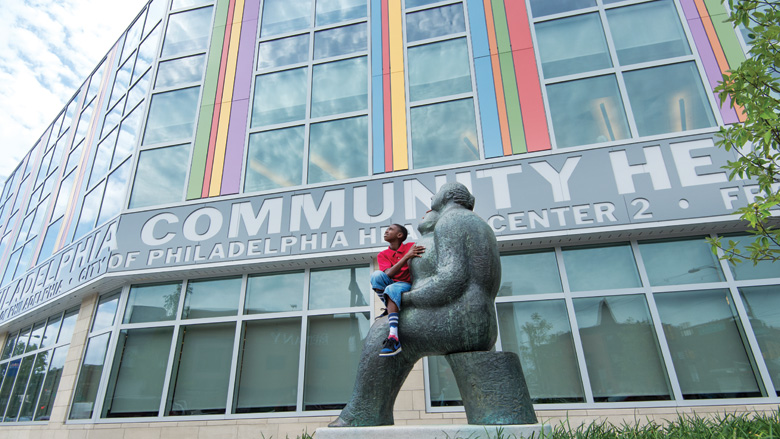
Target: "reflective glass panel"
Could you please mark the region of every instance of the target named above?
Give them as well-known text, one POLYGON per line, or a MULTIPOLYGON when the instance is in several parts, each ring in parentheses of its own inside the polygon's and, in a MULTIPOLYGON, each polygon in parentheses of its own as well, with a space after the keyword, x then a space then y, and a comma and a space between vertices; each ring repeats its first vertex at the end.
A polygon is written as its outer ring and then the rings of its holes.
POLYGON ((137 137, 139 133, 139 124, 142 118, 143 108, 137 107, 131 114, 124 119, 120 128, 112 160, 111 167, 115 167, 131 154, 135 149, 137 137))
POLYGON ((551 251, 524 253, 501 256, 501 286, 497 295, 501 296, 526 295, 563 292, 555 252, 551 251))
POLYGON ((774 385, 776 393, 780 395, 780 285, 765 286, 741 288, 739 290, 742 296, 750 323, 761 350, 762 355, 774 385))
POLYGON ((414 168, 418 169, 426 167, 478 160, 479 155, 474 106, 472 98, 411 108, 411 123, 412 155, 414 163, 414 168))
POLYGON ((627 72, 623 74, 627 92, 633 110, 639 136, 643 136, 690 130, 715 126, 715 120, 697 68, 694 62, 687 62, 627 72))
POLYGON ((602 76, 548 85, 547 91, 557 147, 566 147, 625 139, 630 137, 629 127, 616 79, 613 75, 602 76))
POLYGON ((263 320, 246 322, 238 373, 236 413, 273 412, 296 410, 301 335, 301 318, 286 319, 263 320))
POLYGON ((16 345, 15 345, 12 356, 20 355, 24 353, 32 331, 32 327, 28 327, 20 331, 20 334, 16 341, 16 345))
POLYGON ((130 82, 133 65, 133 59, 131 58, 119 69, 116 75, 110 101, 108 106, 113 106, 116 101, 117 103, 127 90, 130 82))
POLYGON ((111 159, 113 152, 116 139, 116 130, 111 135, 98 145, 98 149, 93 164, 89 184, 90 188, 101 179, 104 177, 109 168, 111 159))
POLYGON ((552 300, 515 303, 497 303, 497 311, 502 349, 518 354, 522 360, 523 370, 532 400, 536 403, 551 403, 584 402, 584 397, 572 335, 564 300, 552 300))
POLYGON ((62 344, 65 343, 70 343, 73 333, 78 315, 78 309, 74 309, 67 312, 66 313, 63 319, 60 330, 58 339, 58 343, 62 344))
POLYGON ((451 40, 408 48, 409 84, 409 96, 411 101, 415 101, 468 92, 472 91, 468 51, 465 38, 451 40))
POLYGON ((251 134, 249 138, 248 159, 245 180, 244 192, 252 192, 298 185, 302 184, 304 137, 304 126, 283 129, 251 134))
POLYGON ((363 116, 354 118, 330 121, 311 125, 310 132, 309 162, 308 171, 308 183, 316 183, 365 176, 368 172, 368 118, 363 116))
POLYGON ((344 21, 367 17, 367 0, 316 0, 316 26, 321 26, 344 21))
POLYGON ((171 147, 142 151, 140 155, 129 205, 132 208, 171 203, 180 201, 183 197, 184 185, 189 164, 190 144, 171 147))
POLYGON ((100 298, 93 322, 92 331, 97 331, 113 325, 119 299, 119 295, 113 295, 111 296, 100 298))
POLYGON ((41 249, 39 256, 39 262, 44 260, 52 254, 56 240, 59 234, 60 228, 62 224, 62 217, 49 226, 44 237, 43 243, 41 249))
POLYGON ((37 354, 34 364, 32 368, 29 380, 19 414, 18 421, 32 421, 37 400, 42 388, 44 377, 49 365, 49 357, 53 351, 45 351, 37 354))
POLYGON ((77 240, 83 236, 88 232, 94 229, 95 223, 103 196, 105 185, 102 183, 85 196, 77 227, 73 239, 77 240))
POLYGON ((583 291, 641 287, 641 282, 636 265, 632 249, 629 244, 604 247, 591 247, 564 249, 562 253, 569 284, 571 291, 583 291))
POLYGON ((60 315, 49 317, 47 324, 44 334, 42 343, 42 347, 48 347, 52 345, 56 342, 62 320, 60 315))
POLYGON ((250 276, 248 279, 245 310, 245 314, 293 311, 299 311, 303 308, 304 276, 303 272, 288 273, 257 276, 250 276))
POLYGON ((429 380, 431 400, 432 407, 455 406, 459 406, 463 405, 462 398, 453 373, 449 364, 443 356, 428 356, 427 359, 429 375, 429 380))
POLYGON ((406 29, 407 41, 410 42, 456 33, 465 32, 465 22, 462 3, 455 4, 426 10, 418 12, 407 14, 406 19, 406 29))
POLYGON ((132 165, 131 161, 127 161, 109 175, 103 201, 97 223, 98 226, 110 219, 118 215, 125 203, 125 196, 129 175, 132 165))
POLYGON ((339 308, 361 306, 367 306, 369 302, 368 289, 366 280, 369 279, 369 266, 323 270, 312 270, 310 274, 309 297, 309 309, 316 309, 339 308))
MULTIPOLYGON (((76 168, 79 164, 81 157, 81 153, 83 149, 83 142, 73 149, 73 151, 69 154, 65 169, 65 174, 76 168)), ((22 197, 18 197, 16 203, 18 204, 22 197)))
POLYGON ((281 66, 303 62, 308 60, 309 54, 309 33, 306 34, 262 42, 260 42, 257 69, 263 69, 281 66))
POLYGON ((691 53, 675 6, 672 0, 660 0, 619 8, 608 9, 606 13, 613 38, 619 62, 625 65, 687 55, 691 53), (653 22, 653 26, 646 25, 653 22))
MULTIPOLYGON (((738 280, 746 280, 770 278, 776 278, 780 277, 780 271, 775 263, 768 261, 763 261, 759 262, 755 265, 749 261, 745 261, 737 264, 730 263, 729 266, 735 279, 738 280)), ((728 236, 723 238, 724 244, 734 240, 737 244, 736 248, 740 250, 742 255, 747 253, 746 247, 754 241, 756 237, 750 236, 728 236)))
POLYGON ((42 341, 43 335, 45 328, 45 321, 37 323, 33 326, 33 330, 25 352, 30 352, 35 350, 41 348, 42 341))
POLYGON ((7 370, 5 374, 5 378, 0 389, 0 411, 4 412, 7 407, 16 378, 20 369, 21 359, 17 359, 3 365, 7 365, 7 370))
POLYGON ((110 336, 110 332, 89 339, 81 368, 75 390, 69 418, 72 419, 89 419, 92 415, 97 394, 99 383, 103 368, 106 353, 110 336))
POLYGON ((63 215, 66 207, 68 203, 70 195, 75 178, 75 172, 72 172, 64 178, 60 186, 58 193, 54 211, 51 218, 57 218, 63 215))
POLYGON ((720 264, 717 258, 712 252, 710 244, 703 239, 653 242, 640 242, 639 247, 648 276, 651 285, 656 286, 725 281, 720 264))
POLYGON ((67 354, 68 346, 64 346, 54 350, 50 362, 48 371, 44 380, 34 417, 34 421, 48 420, 52 411, 54 399, 56 395, 67 354))
MULTIPOLYGON (((371 324, 368 312, 367 313, 341 314, 310 317, 308 326, 306 359, 304 375, 304 393, 303 398, 304 410, 333 410, 343 408, 350 397, 355 380, 363 343, 371 324)), ((368 268, 361 279, 368 279, 368 268)))
POLYGON ((170 320, 174 319, 177 311, 180 293, 182 284, 178 283, 138 286, 131 287, 123 322, 124 323, 135 323, 170 320))
POLYGON ((158 73, 156 78, 155 87, 162 88, 199 81, 202 77, 206 59, 206 55, 204 54, 167 61, 159 63, 158 69, 158 73))
POLYGON ((122 52, 121 59, 124 60, 135 48, 138 44, 142 30, 143 25, 144 21, 144 17, 142 13, 131 26, 127 33, 122 52))
POLYGON ((143 141, 144 145, 189 139, 193 133, 195 118, 198 108, 198 102, 200 87, 193 87, 186 89, 173 91, 153 95, 152 98, 143 141))
POLYGON ((170 15, 162 51, 162 57, 172 57, 181 54, 197 51, 203 51, 208 47, 209 39, 212 29, 211 17, 213 6, 170 15))
POLYGON ((314 40, 314 59, 319 59, 352 53, 367 50, 367 27, 366 23, 359 23, 354 25, 339 27, 322 31, 316 32, 314 40))
POLYGON ((754 372, 752 362, 747 352, 743 334, 728 289, 666 293, 659 293, 654 295, 684 399, 696 399, 756 397, 761 396, 754 372))
POLYGON ((165 14, 168 4, 167 0, 153 0, 149 5, 147 16, 144 28, 144 35, 148 34, 161 20, 165 14))
POLYGON ((101 136, 106 134, 119 123, 125 107, 123 98, 112 108, 106 116, 104 120, 102 129, 101 136))
POLYGON ((8 405, 5 412, 4 422, 11 422, 16 421, 18 415, 22 404, 23 398, 32 369, 35 356, 31 355, 23 358, 16 378, 16 381, 9 399, 8 405))
POLYGON ((12 352, 16 342, 17 336, 18 338, 18 333, 13 333, 8 335, 6 340, 0 360, 6 360, 12 356, 12 352))
POLYGON ((596 0, 558 0, 554 1, 546 0, 530 0, 531 9, 534 17, 538 17, 571 11, 573 10, 596 6, 596 0))
POLYGON ((261 33, 261 37, 265 37, 307 28, 311 26, 312 0, 265 0, 263 7, 261 33))
POLYGON ((366 56, 357 58, 315 65, 313 71, 312 100, 311 117, 318 117, 347 112, 365 110, 368 105, 368 91, 367 60, 366 56))
POLYGON ((151 65, 155 58, 157 52, 159 40, 161 32, 161 26, 155 29, 140 45, 132 78, 131 83, 135 82, 135 80, 141 77, 151 65))
POLYGON ((188 282, 182 318, 204 318, 231 315, 237 315, 239 296, 241 290, 242 278, 236 278, 198 281, 188 282))
POLYGON ((440 0, 405 0, 405 2, 404 3, 407 9, 422 6, 424 5, 438 2, 440 0))
POLYGON ((255 86, 251 127, 288 122, 305 118, 307 91, 307 68, 297 69, 256 76, 255 86))
POLYGON ((189 7, 195 6, 206 3, 210 3, 210 0, 173 0, 171 9, 174 10, 189 7))
POLYGON ((608 68, 612 65, 599 15, 594 13, 537 23, 535 27, 544 76, 548 78, 608 68))
POLYGON ((127 95, 126 106, 126 112, 131 110, 140 102, 144 99, 148 91, 151 80, 152 73, 147 72, 144 76, 135 83, 129 91, 127 95))

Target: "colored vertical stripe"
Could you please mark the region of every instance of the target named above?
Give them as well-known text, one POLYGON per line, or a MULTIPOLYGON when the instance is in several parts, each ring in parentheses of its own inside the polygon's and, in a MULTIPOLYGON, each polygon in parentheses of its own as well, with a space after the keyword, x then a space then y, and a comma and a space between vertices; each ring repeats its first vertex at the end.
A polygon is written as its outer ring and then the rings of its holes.
POLYGON ((382 35, 383 47, 382 51, 383 61, 383 80, 384 112, 385 124, 385 169, 388 173, 393 170, 392 155, 392 103, 390 89, 390 62, 389 35, 388 0, 382 0, 382 35))
POLYGON ((496 38, 498 49, 498 57, 503 84, 509 128, 513 153, 519 153, 526 152, 526 143, 515 72, 507 18, 503 0, 492 0, 493 18, 496 31, 496 38))
POLYGON ((723 4, 718 0, 704 0, 707 11, 724 52, 731 70, 738 68, 745 59, 745 55, 743 52, 735 31, 731 23, 727 22, 728 14, 723 4))
POLYGON ((393 161, 393 170, 403 170, 408 169, 408 149, 406 131, 407 122, 406 117, 406 112, 403 46, 402 23, 402 6, 400 0, 388 0, 390 66, 390 87, 392 103, 393 161))
POLYGON ((726 75, 728 71, 729 66, 719 41, 713 25, 707 13, 706 8, 702 0, 694 0, 697 9, 706 33, 711 44, 720 70, 722 74, 726 75))
POLYGON ((498 47, 496 39, 495 24, 493 17, 493 10, 491 0, 484 0, 484 5, 489 46, 491 64, 493 75, 493 80, 496 90, 495 94, 497 102, 497 109, 499 116, 499 121, 502 140, 502 150, 504 155, 512 155, 511 139, 506 108, 506 101, 504 95, 504 89, 499 60, 498 55, 498 47))
POLYGON ((503 156, 503 150, 501 140, 501 134, 495 90, 492 74, 492 69, 485 12, 481 3, 476 1, 468 2, 469 21, 471 25, 472 47, 474 59, 481 127, 485 156, 489 158, 503 156))
POLYGON ((382 46, 382 27, 381 0, 371 0, 370 6, 371 28, 371 60, 372 112, 372 166, 373 174, 377 174, 385 172, 384 124, 384 114, 382 60, 383 55, 382 46))

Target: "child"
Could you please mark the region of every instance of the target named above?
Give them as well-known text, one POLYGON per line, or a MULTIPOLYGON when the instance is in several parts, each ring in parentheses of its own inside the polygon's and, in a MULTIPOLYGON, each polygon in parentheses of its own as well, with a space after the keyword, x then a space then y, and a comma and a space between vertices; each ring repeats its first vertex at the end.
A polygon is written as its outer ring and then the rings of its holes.
POLYGON ((407 229, 403 226, 398 224, 393 224, 386 229, 384 236, 384 240, 389 243, 389 247, 378 254, 378 263, 380 271, 374 272, 371 277, 371 285, 385 304, 390 329, 388 337, 380 352, 379 356, 393 356, 401 352, 401 344, 398 338, 398 330, 399 314, 402 294, 410 290, 412 281, 408 261, 423 254, 426 248, 417 246, 413 243, 404 243, 408 233, 407 229))

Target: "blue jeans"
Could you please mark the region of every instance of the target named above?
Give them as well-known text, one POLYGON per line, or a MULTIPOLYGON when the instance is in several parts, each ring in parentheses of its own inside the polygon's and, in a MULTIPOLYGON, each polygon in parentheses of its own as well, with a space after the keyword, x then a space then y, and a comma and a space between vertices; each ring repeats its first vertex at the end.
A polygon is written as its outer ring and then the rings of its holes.
POLYGON ((387 304, 386 297, 387 297, 397 305, 399 310, 401 309, 401 302, 402 294, 411 290, 411 284, 404 282, 397 282, 392 280, 387 274, 382 271, 375 271, 371 276, 370 280, 372 289, 376 291, 383 303, 387 304))

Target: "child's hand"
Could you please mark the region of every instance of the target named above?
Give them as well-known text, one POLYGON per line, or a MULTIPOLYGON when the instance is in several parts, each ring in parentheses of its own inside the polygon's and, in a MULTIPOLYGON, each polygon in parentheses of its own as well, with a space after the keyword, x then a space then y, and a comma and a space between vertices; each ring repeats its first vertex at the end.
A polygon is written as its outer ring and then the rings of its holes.
POLYGON ((410 249, 407 253, 406 255, 408 259, 419 257, 424 253, 425 253, 425 247, 423 246, 419 246, 415 244, 410 249))

